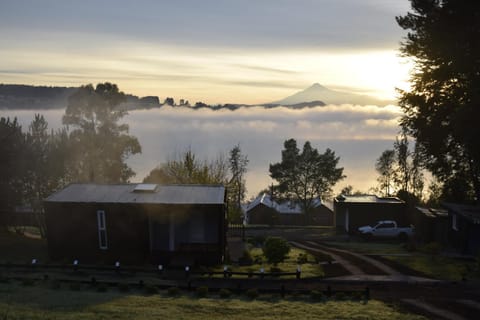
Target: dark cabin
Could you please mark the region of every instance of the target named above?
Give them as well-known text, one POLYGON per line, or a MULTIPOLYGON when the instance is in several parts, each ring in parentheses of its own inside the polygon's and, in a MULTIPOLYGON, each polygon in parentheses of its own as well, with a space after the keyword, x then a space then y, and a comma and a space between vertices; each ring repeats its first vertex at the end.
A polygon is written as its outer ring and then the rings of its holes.
POLYGON ((160 264, 217 264, 223 261, 226 237, 225 218, 226 213, 225 190, 224 186, 200 185, 120 184, 116 185, 85 184, 71 184, 64 189, 50 196, 44 201, 46 217, 48 248, 52 260, 72 261, 77 258, 81 263, 91 264, 112 263, 119 260, 121 263, 138 265, 147 263, 160 264))
POLYGON ((416 240, 424 243, 435 242, 439 243, 443 246, 448 246, 448 231, 449 233, 448 213, 446 210, 420 207, 415 208, 414 218, 415 234, 416 240))
POLYGON ((470 255, 476 255, 480 254, 480 206, 476 206, 450 203, 445 203, 441 205, 448 210, 448 244, 459 253, 470 255))
POLYGON ((292 201, 287 201, 279 202, 271 199, 270 195, 265 193, 256 198, 254 201, 247 206, 246 211, 249 224, 283 225, 288 226, 295 225, 299 226, 306 225, 331 226, 333 225, 333 210, 325 203, 319 199, 316 199, 309 217, 307 218, 300 206, 298 202, 292 201))
POLYGON ((351 233, 355 233, 360 226, 371 225, 375 225, 378 221, 385 220, 395 220, 399 226, 404 226, 408 223, 406 213, 406 207, 405 202, 395 197, 378 197, 375 195, 340 195, 334 199, 334 208, 336 228, 340 231, 351 233))

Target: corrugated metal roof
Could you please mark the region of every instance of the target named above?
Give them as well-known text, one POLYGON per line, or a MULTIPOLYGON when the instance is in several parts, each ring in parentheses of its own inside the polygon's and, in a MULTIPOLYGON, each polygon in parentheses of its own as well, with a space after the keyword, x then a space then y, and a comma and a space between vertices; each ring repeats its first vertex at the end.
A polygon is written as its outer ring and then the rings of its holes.
POLYGON ((476 205, 477 206, 470 205, 451 203, 442 203, 442 206, 455 213, 463 216, 475 224, 480 224, 480 206, 476 205))
POLYGON ((154 192, 133 192, 138 184, 119 184, 113 185, 91 184, 71 184, 50 196, 44 201, 49 202, 69 202, 92 203, 134 203, 157 204, 224 204, 225 187, 218 185, 158 185, 154 192))
MULTIPOLYGON (((246 207, 246 211, 249 211, 258 205, 261 204, 274 209, 280 214, 302 214, 303 212, 299 203, 292 201, 287 201, 280 203, 271 199, 270 194, 264 193, 258 197, 246 207)), ((323 202, 319 199, 314 199, 312 204, 315 208, 321 206, 323 202)))
POLYGON ((432 218, 444 218, 448 216, 448 212, 446 210, 436 209, 431 208, 419 207, 418 206, 415 208, 427 217, 432 218))
POLYGON ((378 197, 375 195, 342 195, 335 198, 335 202, 357 203, 403 203, 405 202, 400 199, 395 197, 378 197))

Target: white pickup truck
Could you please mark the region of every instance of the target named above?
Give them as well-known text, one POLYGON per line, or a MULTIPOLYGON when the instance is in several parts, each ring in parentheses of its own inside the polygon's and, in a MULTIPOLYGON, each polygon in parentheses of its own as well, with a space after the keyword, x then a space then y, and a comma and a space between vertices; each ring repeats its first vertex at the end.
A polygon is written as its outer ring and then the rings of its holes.
POLYGON ((405 241, 413 235, 413 227, 398 227, 396 221, 388 220, 383 221, 379 221, 374 227, 370 226, 363 226, 358 228, 359 234, 366 239, 377 238, 397 238, 401 240, 401 241, 405 241))

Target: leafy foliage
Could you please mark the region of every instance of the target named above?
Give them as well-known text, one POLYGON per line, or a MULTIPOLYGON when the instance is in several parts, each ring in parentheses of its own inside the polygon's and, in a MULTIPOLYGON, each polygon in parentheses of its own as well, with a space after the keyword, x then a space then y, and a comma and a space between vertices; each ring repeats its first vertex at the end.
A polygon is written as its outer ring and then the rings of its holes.
POLYGON ((395 150, 385 150, 377 160, 375 166, 375 168, 380 175, 378 179, 380 185, 380 189, 383 190, 383 193, 386 197, 391 195, 391 191, 393 180, 394 173, 395 155, 395 150))
POLYGON ((411 0, 412 12, 396 18, 398 23, 403 29, 410 31, 401 45, 401 50, 404 56, 414 58, 415 68, 410 79, 411 91, 401 91, 400 105, 405 113, 400 124, 416 139, 422 159, 429 170, 442 182, 465 187, 460 194, 454 194, 453 200, 460 201, 475 197, 480 199, 480 145, 478 141, 480 130, 478 123, 480 116, 480 94, 478 89, 480 85, 480 47, 477 42, 480 37, 480 1, 426 0, 411 0))
POLYGON ((21 178, 23 173, 24 167, 23 159, 25 159, 24 152, 25 141, 21 127, 18 123, 16 118, 12 120, 9 118, 2 118, 0 120, 0 204, 0 211, 9 211, 13 209, 13 207, 19 203, 22 197, 22 193, 21 178))
POLYGON ((151 171, 147 177, 145 177, 144 182, 151 183, 166 183, 189 184, 226 184, 228 173, 228 164, 223 156, 219 156, 215 159, 211 161, 206 160, 200 161, 192 150, 188 150, 178 156, 174 160, 170 160, 151 171))
POLYGON ((73 128, 70 134, 73 156, 72 172, 76 181, 108 183, 125 182, 136 173, 124 162, 129 156, 141 152, 141 146, 135 137, 128 135, 128 125, 119 123, 122 117, 126 116, 127 112, 116 107, 125 100, 125 96, 114 83, 101 83, 94 87, 90 85, 83 86, 70 96, 63 120, 63 124, 73 128))
POLYGON ((247 171, 247 166, 249 161, 247 156, 242 154, 241 150, 240 145, 236 145, 229 153, 229 169, 231 174, 231 178, 228 184, 228 199, 229 203, 228 207, 229 213, 228 211, 229 222, 241 222, 242 209, 241 208, 241 203, 245 198, 246 190, 246 186, 245 175, 247 171))
POLYGON ((286 257, 290 251, 290 247, 288 243, 284 238, 276 237, 268 237, 265 241, 263 247, 263 252, 268 262, 271 263, 276 264, 284 261, 286 257))
POLYGON ((277 189, 280 195, 286 198, 295 199, 299 200, 304 212, 308 214, 313 207, 315 198, 326 198, 331 194, 332 188, 337 182, 345 177, 343 174, 343 168, 337 168, 338 163, 340 158, 335 156, 335 152, 327 148, 322 155, 316 149, 311 146, 310 142, 305 142, 302 152, 297 148, 297 143, 295 139, 289 139, 284 142, 284 150, 282 150, 282 159, 280 163, 270 164, 269 170, 271 177, 279 182, 277 189))

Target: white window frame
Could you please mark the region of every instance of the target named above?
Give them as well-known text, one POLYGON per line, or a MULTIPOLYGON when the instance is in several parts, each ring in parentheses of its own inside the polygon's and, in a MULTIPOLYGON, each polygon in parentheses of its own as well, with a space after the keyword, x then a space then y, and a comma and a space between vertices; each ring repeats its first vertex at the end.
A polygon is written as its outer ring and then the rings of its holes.
POLYGON ((452 229, 456 231, 458 231, 457 220, 457 216, 456 214, 452 214, 452 229))
POLYGON ((108 248, 108 241, 106 225, 106 218, 105 211, 103 210, 97 210, 97 220, 98 232, 99 248, 103 250, 107 250, 108 248))

